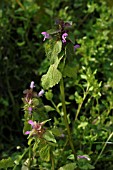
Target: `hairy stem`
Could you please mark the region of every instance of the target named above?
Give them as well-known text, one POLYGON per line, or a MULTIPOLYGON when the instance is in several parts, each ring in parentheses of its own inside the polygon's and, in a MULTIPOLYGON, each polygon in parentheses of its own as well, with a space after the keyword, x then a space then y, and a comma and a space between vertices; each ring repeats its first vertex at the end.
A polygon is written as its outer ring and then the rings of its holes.
POLYGON ((55 170, 55 165, 53 164, 55 164, 54 160, 54 156, 52 152, 51 153, 51 161, 52 163, 51 170, 55 170))
POLYGON ((31 150, 31 146, 29 146, 29 156, 28 169, 30 170, 31 164, 31 155, 32 157, 31 153, 32 151, 31 150))
POLYGON ((63 77, 60 82, 60 91, 61 95, 62 105, 64 116, 65 125, 67 130, 68 135, 69 143, 74 155, 74 156, 76 160, 76 155, 74 147, 72 138, 70 128, 68 123, 67 114, 65 101, 65 97, 64 86, 63 77))
POLYGON ((23 154, 22 154, 18 161, 18 164, 15 165, 13 169, 14 170, 18 169, 17 168, 17 167, 25 155, 29 150, 29 146, 27 149, 26 148, 23 154))

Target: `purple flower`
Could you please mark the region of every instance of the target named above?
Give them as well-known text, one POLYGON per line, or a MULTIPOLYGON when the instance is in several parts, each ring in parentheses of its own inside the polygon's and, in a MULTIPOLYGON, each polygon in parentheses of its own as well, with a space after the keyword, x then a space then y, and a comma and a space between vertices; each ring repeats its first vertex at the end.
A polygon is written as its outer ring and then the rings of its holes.
POLYGON ((35 87, 34 82, 33 80, 30 85, 30 88, 33 89, 35 87))
POLYGON ((43 42, 44 41, 46 40, 44 39, 49 39, 50 37, 49 33, 45 32, 40 33, 44 36, 43 42))
POLYGON ((26 135, 30 134, 31 131, 26 131, 25 133, 26 135))
POLYGON ((28 109, 29 113, 30 115, 32 111, 32 107, 29 107, 28 109))
POLYGON ((41 127, 44 125, 43 121, 42 123, 38 123, 35 121, 29 120, 28 123, 32 126, 32 130, 30 131, 26 131, 25 134, 28 135, 28 134, 35 135, 39 135, 37 136, 41 137, 45 131, 45 129, 41 127))
POLYGON ((77 159, 88 159, 86 160, 90 161, 90 158, 88 156, 84 155, 79 155, 78 154, 77 159))
POLYGON ((43 88, 38 94, 39 97, 43 96, 44 92, 43 88))
POLYGON ((66 41, 66 39, 68 35, 69 34, 66 33, 62 34, 62 42, 65 43, 66 41))
POLYGON ((74 45, 74 50, 75 52, 77 48, 80 48, 80 46, 81 45, 78 44, 74 45))
MULTIPOLYGON (((33 128, 34 122, 31 120, 29 120, 28 123, 32 125, 32 129, 33 128)), ((31 133, 33 131, 26 131, 25 133, 26 135, 31 133)))
POLYGON ((32 125, 33 128, 35 126, 33 125, 37 123, 35 122, 34 122, 31 120, 29 120, 28 123, 32 125))

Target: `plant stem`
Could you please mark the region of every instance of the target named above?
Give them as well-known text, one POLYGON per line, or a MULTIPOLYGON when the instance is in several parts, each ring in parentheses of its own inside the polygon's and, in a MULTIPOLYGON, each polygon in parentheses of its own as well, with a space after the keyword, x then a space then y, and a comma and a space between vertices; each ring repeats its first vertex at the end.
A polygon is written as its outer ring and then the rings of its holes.
POLYGON ((51 170, 55 170, 55 165, 53 164, 55 164, 54 160, 54 156, 52 152, 51 153, 51 161, 52 163, 51 170))
POLYGON ((69 141, 69 143, 75 158, 76 160, 76 155, 74 147, 72 138, 69 125, 68 123, 67 114, 65 101, 65 97, 64 86, 63 77, 60 81, 60 89, 61 97, 62 105, 64 116, 65 125, 67 130, 69 141))
POLYGON ((16 0, 16 1, 20 7, 24 10, 25 10, 25 8, 21 2, 19 1, 21 0, 16 0))
POLYGON ((30 170, 31 164, 31 146, 29 146, 29 156, 28 169, 30 170))
POLYGON ((50 100, 52 104, 58 113, 60 114, 60 111, 52 100, 50 100))
POLYGON ((107 140, 104 144, 103 148, 102 149, 95 162, 94 161, 94 166, 100 158, 105 148, 108 143, 108 142, 111 138, 113 135, 113 131, 109 136, 107 140))
POLYGON ((26 148, 23 154, 22 154, 18 161, 18 164, 15 165, 13 169, 14 170, 18 169, 17 168, 17 167, 22 159, 29 150, 29 146, 27 149, 26 148))
POLYGON ((86 97, 88 93, 88 86, 86 92, 84 92, 84 95, 82 101, 79 105, 76 113, 75 120, 76 121, 80 112, 81 108, 86 97))

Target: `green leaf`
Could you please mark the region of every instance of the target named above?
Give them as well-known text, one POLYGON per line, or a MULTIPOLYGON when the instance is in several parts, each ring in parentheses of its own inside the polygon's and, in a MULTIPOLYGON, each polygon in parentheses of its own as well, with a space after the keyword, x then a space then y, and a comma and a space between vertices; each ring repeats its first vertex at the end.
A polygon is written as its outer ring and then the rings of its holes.
POLYGON ((49 130, 45 132, 43 136, 44 138, 45 139, 50 142, 52 142, 56 143, 56 139, 54 137, 53 133, 49 130))
POLYGON ((55 136, 60 137, 63 133, 62 129, 58 128, 55 128, 51 129, 52 132, 55 136))
POLYGON ((75 93, 75 101, 79 104, 83 102, 83 98, 79 95, 77 91, 75 93))
POLYGON ((29 168, 25 165, 23 163, 21 170, 29 170, 29 168))
POLYGON ((88 122, 81 122, 79 126, 78 124, 78 129, 82 128, 85 129, 88 124, 88 122))
POLYGON ((2 18, 3 12, 1 8, 0 11, 0 18, 2 18))
POLYGON ((33 152, 35 152, 39 145, 40 141, 41 140, 37 138, 37 139, 33 146, 33 152))
POLYGON ((35 138, 29 138, 28 143, 29 146, 31 143, 34 139, 35 138))
POLYGON ((29 130, 31 129, 31 125, 27 123, 29 122, 28 121, 27 119, 24 123, 23 133, 24 133, 29 130))
POLYGON ((23 36, 25 33, 25 29, 24 31, 23 27, 19 27, 18 29, 17 27, 17 33, 23 36))
POLYGON ((39 152, 41 159, 47 162, 50 160, 50 146, 48 144, 46 145, 45 146, 41 148, 40 152, 39 152))
POLYGON ((79 66, 79 64, 78 66, 75 62, 71 62, 73 63, 68 64, 64 67, 63 74, 64 77, 68 76, 69 77, 74 77, 72 78, 76 77, 76 74, 78 70, 79 66))
POLYGON ((25 41, 21 42, 17 42, 17 45, 20 47, 25 45, 25 41))
POLYGON ((67 63, 73 62, 74 58, 75 58, 74 45, 70 43, 68 43, 66 47, 66 55, 67 63))
POLYGON ((82 79, 83 79, 87 80, 87 75, 83 74, 81 75, 80 75, 82 79))
POLYGON ((48 115, 44 113, 46 113, 46 111, 43 103, 39 102, 41 103, 36 107, 35 108, 32 113, 34 120, 41 122, 46 119, 48 119, 48 115))
POLYGON ((74 45, 75 43, 75 38, 72 32, 70 32, 68 36, 68 38, 74 45))
POLYGON ((47 90, 49 91, 45 92, 46 99, 51 101, 53 97, 53 95, 52 90, 47 90))
POLYGON ((76 166, 77 167, 76 163, 71 163, 64 165, 64 166, 59 168, 58 170, 75 170, 76 166))
POLYGON ((46 112, 54 111, 55 109, 52 107, 48 105, 43 106, 45 107, 46 112))
POLYGON ((44 89, 48 89, 51 88, 57 84, 58 84, 62 76, 61 72, 57 69, 55 64, 54 64, 52 65, 51 65, 47 73, 48 74, 43 75, 41 81, 42 81, 42 85, 44 89))
POLYGON ((49 119, 42 122, 42 124, 44 124, 52 119, 49 119))
POLYGON ((52 39, 51 38, 48 42, 48 43, 45 44, 45 50, 47 58, 50 60, 50 64, 54 64, 58 58, 58 54, 61 52, 62 46, 62 42, 60 41, 55 41, 52 39))
POLYGON ((95 169, 95 167, 93 165, 89 164, 88 163, 88 168, 91 169, 95 169))
POLYGON ((72 154, 68 156, 67 159, 74 160, 74 154, 72 154))
POLYGON ((51 29, 46 31, 48 32, 46 33, 52 34, 56 34, 60 31, 55 29, 51 29))
POLYGON ((33 106, 38 106, 40 104, 39 99, 35 98, 32 99, 33 106))
POLYGON ((13 167, 14 165, 13 161, 10 156, 9 158, 0 160, 0 169, 4 168, 5 169, 10 168, 8 167, 13 167))

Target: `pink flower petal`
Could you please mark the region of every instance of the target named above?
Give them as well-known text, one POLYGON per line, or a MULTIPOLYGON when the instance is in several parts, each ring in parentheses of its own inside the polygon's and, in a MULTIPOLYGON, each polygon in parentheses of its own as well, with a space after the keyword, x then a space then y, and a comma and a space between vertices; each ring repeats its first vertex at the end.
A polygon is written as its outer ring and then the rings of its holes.
POLYGON ((29 113, 30 115, 32 111, 32 107, 29 107, 28 109, 29 113))
POLYGON ((62 42, 65 43, 66 41, 66 39, 68 35, 69 34, 66 33, 62 34, 62 42))
POLYGON ((45 39, 49 39, 50 37, 50 36, 47 32, 43 32, 41 33, 44 37, 43 41, 45 41, 45 39))
POLYGON ((33 89, 35 87, 34 82, 33 80, 30 85, 30 88, 33 89))
POLYGON ((34 126, 34 122, 31 120, 29 120, 28 123, 32 125, 33 126, 34 126))
POLYGON ((39 97, 43 96, 44 92, 43 88, 38 94, 39 97))
POLYGON ((78 44, 74 45, 74 50, 75 52, 77 48, 80 48, 80 46, 81 45, 78 44))
POLYGON ((27 134, 25 135, 30 134, 31 131, 26 131, 25 134, 27 134))

